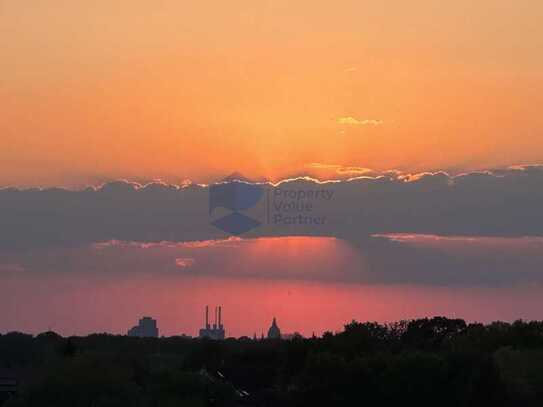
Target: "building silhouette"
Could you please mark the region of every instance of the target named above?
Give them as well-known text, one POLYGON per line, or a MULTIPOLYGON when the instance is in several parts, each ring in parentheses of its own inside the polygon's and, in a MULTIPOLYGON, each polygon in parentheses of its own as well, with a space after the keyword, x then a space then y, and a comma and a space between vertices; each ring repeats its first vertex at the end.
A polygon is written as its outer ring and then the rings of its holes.
POLYGON ((222 307, 220 306, 215 308, 214 322, 212 326, 209 323, 209 308, 210 307, 206 306, 205 311, 205 327, 199 330, 199 338, 206 338, 218 340, 223 340, 225 337, 225 331, 224 326, 222 323, 222 307))
POLYGON ((159 331, 157 325, 157 321, 150 317, 144 317, 138 321, 140 322, 135 326, 128 330, 127 335, 131 337, 150 337, 157 338, 159 335, 159 331))
POLYGON ((281 339, 286 340, 292 340, 299 339, 303 339, 303 335, 298 332, 293 332, 295 333, 285 333, 281 334, 281 339))
POLYGON ((281 339, 281 333, 280 329, 277 324, 276 318, 274 316, 271 327, 269 328, 267 338, 270 339, 281 339))

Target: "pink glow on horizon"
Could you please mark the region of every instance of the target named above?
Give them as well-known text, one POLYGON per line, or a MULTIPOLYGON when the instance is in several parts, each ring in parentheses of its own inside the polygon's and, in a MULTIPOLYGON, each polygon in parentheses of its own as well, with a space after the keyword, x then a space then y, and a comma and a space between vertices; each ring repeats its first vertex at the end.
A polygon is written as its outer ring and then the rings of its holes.
MULTIPOLYGON (((203 323, 205 305, 222 305, 227 336, 257 335, 267 330, 273 316, 277 317, 279 325, 284 333, 300 332, 305 335, 339 330, 352 319, 384 322, 439 315, 486 322, 494 320, 542 319, 538 310, 543 309, 543 298, 538 284, 509 285, 500 287, 480 286, 450 286, 383 284, 364 284, 346 280, 356 267, 364 267, 364 256, 347 242, 334 238, 287 237, 283 238, 233 239, 182 244, 168 242, 158 243, 109 242, 84 249, 59 250, 35 255, 33 264, 19 264, 11 259, 3 263, 0 290, 0 333, 13 330, 37 333, 51 329, 65 335, 81 335, 97 332, 124 334, 141 316, 148 315, 157 318, 162 335, 196 334, 203 323)), ((452 238, 432 236, 394 235, 394 240, 408 244, 430 245, 440 250, 464 250, 475 246, 480 251, 483 247, 538 249, 542 239, 452 238)))
POLYGON ((352 319, 384 322, 436 315, 442 315, 480 321, 528 319, 541 317, 537 311, 543 306, 543 299, 540 295, 540 287, 492 288, 456 288, 412 286, 395 286, 255 280, 249 279, 244 280, 201 277, 143 276, 117 281, 97 276, 86 278, 61 273, 38 277, 9 275, 2 286, 1 305, 4 311, 0 319, 2 331, 16 330, 34 333, 52 329, 66 335, 106 332, 121 334, 144 314, 158 318, 161 334, 169 336, 184 333, 194 336, 203 323, 205 305, 222 305, 228 336, 259 334, 267 329, 272 317, 276 316, 283 332, 298 331, 305 335, 320 334, 327 330, 336 331, 352 319), (6 292, 17 292, 16 296, 7 297, 6 292), (28 298, 24 302, 17 298, 28 298))

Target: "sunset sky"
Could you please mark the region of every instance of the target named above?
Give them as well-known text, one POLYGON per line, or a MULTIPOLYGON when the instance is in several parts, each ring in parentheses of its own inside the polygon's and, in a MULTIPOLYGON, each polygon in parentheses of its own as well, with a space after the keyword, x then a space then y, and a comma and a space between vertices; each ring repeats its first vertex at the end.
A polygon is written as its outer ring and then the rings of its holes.
MULTIPOLYGON (((412 172, 441 169, 459 171, 539 162, 543 155, 543 25, 543 3, 534 0, 380 1, 200 1, 196 2, 127 0, 86 2, 37 0, 30 2, 6 0, 0 1, 0 103, 0 183, 15 186, 81 186, 118 178, 210 181, 238 170, 250 177, 276 179, 308 172, 311 163, 369 168, 379 170, 399 169, 412 172)), ((329 178, 321 172, 312 175, 329 178)))
POLYGON ((543 256, 543 2, 536 0, 361 0, 313 1, 45 0, 0 0, 0 278, 0 332, 19 329, 35 333, 51 328, 68 335, 102 331, 122 333, 147 312, 157 318, 164 334, 196 333, 205 305, 224 305, 229 332, 233 335, 260 333, 275 315, 286 331, 315 332, 338 329, 352 318, 384 321, 440 314, 475 320, 542 318, 543 256), (228 215, 228 206, 209 209, 210 186, 235 172, 260 183, 264 198, 246 213, 263 224, 240 239, 213 227, 212 221, 228 215), (330 200, 311 201, 315 213, 328 219, 323 226, 270 224, 271 196, 286 191, 331 191, 330 200))

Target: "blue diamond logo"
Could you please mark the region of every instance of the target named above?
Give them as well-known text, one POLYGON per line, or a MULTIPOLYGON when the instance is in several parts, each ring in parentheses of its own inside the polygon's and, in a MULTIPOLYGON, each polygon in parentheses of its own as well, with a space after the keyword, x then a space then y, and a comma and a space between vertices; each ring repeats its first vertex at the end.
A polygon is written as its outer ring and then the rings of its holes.
POLYGON ((237 212, 234 212, 231 214, 223 217, 212 222, 213 225, 227 233, 234 235, 240 235, 249 231, 261 225, 261 222, 244 215, 237 212))

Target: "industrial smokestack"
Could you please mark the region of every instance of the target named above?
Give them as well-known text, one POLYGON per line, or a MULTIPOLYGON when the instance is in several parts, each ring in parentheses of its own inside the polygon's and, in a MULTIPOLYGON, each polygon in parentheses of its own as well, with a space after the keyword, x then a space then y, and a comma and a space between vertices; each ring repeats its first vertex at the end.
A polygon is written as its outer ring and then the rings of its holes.
POLYGON ((218 320, 219 328, 222 329, 222 308, 223 307, 219 306, 218 311, 218 320))
POLYGON ((217 328, 217 326, 218 310, 216 306, 215 307, 215 314, 214 324, 213 326, 215 330, 217 328))
POLYGON ((209 306, 206 305, 206 318, 205 316, 206 320, 205 323, 206 329, 209 329, 209 306))

